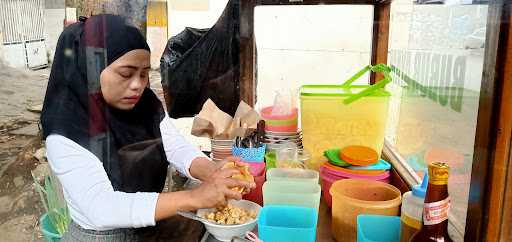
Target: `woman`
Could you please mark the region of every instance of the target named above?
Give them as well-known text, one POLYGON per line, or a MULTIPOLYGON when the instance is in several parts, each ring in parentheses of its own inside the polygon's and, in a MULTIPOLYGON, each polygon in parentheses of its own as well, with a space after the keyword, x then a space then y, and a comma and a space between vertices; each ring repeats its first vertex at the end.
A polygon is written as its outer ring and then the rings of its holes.
MULTIPOLYGON (((150 49, 138 30, 125 22, 121 17, 112 15, 98 15, 88 19, 84 18, 64 30, 59 39, 42 112, 41 119, 50 167, 61 182, 72 220, 69 230, 63 237, 63 241, 147 241, 144 237, 158 232, 152 226, 176 214, 177 210, 190 211, 225 204, 227 199, 241 199, 241 194, 233 191, 229 187, 240 186, 250 188, 256 185, 228 178, 237 170, 222 170, 195 147, 186 142, 163 111, 161 103, 149 87, 150 49), (178 171, 192 179, 204 181, 198 188, 188 191, 162 193, 169 163, 176 167, 178 171)), ((165 228, 176 231, 180 228, 165 228)))

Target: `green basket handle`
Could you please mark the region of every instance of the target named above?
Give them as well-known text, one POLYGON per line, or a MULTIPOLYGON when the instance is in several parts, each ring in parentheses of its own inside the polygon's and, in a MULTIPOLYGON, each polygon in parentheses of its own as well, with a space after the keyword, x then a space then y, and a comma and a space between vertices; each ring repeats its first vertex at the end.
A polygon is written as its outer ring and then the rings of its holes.
POLYGON ((378 72, 383 73, 385 78, 379 81, 358 93, 351 96, 342 102, 347 105, 358 100, 359 99, 367 96, 380 89, 385 87, 389 83, 393 80, 390 75, 391 69, 390 67, 384 64, 378 64, 374 66, 370 65, 365 67, 353 76, 346 81, 340 86, 343 88, 350 88, 353 82, 358 79, 367 72, 370 71, 377 73, 378 72))

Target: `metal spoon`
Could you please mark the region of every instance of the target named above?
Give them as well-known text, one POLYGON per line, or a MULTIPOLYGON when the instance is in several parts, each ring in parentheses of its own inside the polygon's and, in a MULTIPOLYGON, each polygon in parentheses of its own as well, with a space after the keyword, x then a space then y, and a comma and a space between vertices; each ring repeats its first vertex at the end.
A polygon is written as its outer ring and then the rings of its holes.
POLYGON ((203 223, 206 222, 211 222, 209 221, 208 220, 198 216, 195 213, 183 211, 177 211, 177 215, 178 214, 184 217, 198 221, 203 222, 203 223))

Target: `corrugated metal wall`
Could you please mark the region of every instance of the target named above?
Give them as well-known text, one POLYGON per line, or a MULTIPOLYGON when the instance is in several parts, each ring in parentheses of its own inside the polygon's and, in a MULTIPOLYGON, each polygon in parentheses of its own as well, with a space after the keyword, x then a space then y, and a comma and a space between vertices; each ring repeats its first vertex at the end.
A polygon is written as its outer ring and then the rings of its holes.
POLYGON ((3 43, 6 44, 18 43, 26 41, 40 40, 44 39, 44 0, 0 0, 0 27, 3 33, 3 43))

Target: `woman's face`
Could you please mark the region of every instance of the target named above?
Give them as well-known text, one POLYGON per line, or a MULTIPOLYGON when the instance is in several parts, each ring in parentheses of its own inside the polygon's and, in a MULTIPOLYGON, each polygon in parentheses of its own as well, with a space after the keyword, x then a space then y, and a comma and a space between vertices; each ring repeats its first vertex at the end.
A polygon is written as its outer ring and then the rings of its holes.
POLYGON ((130 110, 136 105, 149 81, 149 77, 148 73, 150 68, 150 52, 142 49, 137 49, 129 52, 120 57, 102 71, 100 75, 100 82, 102 95, 107 104, 112 107, 123 110, 130 110))

